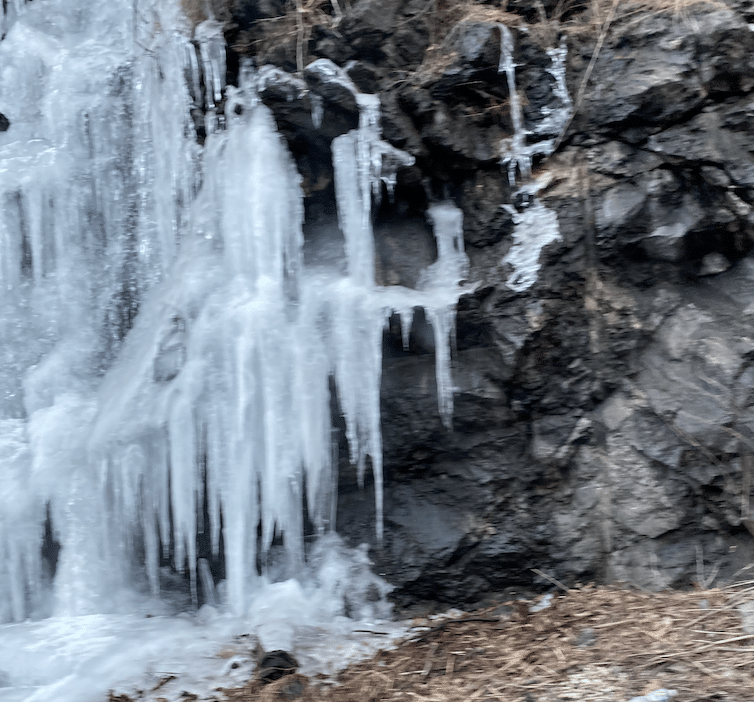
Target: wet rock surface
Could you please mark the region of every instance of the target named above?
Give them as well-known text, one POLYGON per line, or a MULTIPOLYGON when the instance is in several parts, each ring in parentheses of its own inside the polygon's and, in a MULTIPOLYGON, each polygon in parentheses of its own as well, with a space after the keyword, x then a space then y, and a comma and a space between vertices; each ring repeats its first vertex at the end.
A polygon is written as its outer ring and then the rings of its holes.
MULTIPOLYGON (((322 80, 310 65, 324 58, 344 68, 360 91, 380 93, 384 139, 415 157, 415 166, 399 170, 395 194, 374 208, 379 284, 412 286, 436 253, 424 214, 428 203, 450 198, 463 210, 465 242, 476 290, 459 302, 454 366, 455 414, 452 432, 443 427, 437 412, 432 331, 418 313, 408 350, 404 351, 397 322, 385 334, 382 413, 386 481, 384 542, 374 540, 371 487, 360 492, 343 461, 337 530, 354 543, 369 542, 375 569, 395 585, 399 603, 422 598, 471 603, 506 585, 544 586, 535 568, 563 582, 624 580, 652 589, 732 576, 753 557, 748 507, 754 445, 754 222, 754 19, 743 3, 729 2, 728 9, 694 4, 681 18, 670 12, 642 12, 620 5, 572 123, 555 155, 533 157, 538 201, 556 214, 560 237, 541 249, 536 283, 524 290, 511 289, 507 262, 517 223, 535 199, 515 194, 526 178, 511 184, 500 142, 513 136, 510 87, 499 71, 501 22, 513 30, 517 85, 530 144, 556 137, 558 129, 544 122, 557 106, 551 51, 562 44, 568 49, 564 78, 574 100, 598 40, 587 11, 543 23, 533 3, 509 3, 508 15, 491 3, 467 3, 466 12, 439 16, 424 3, 356 1, 321 6, 322 16, 308 29, 303 50, 306 68, 295 91, 269 84, 261 98, 272 108, 302 172, 311 229, 334 227, 330 141, 359 120, 352 94, 322 80), (324 105, 320 128, 312 120, 313 95, 324 105)), ((243 40, 262 35, 261 15, 284 17, 284 9, 237 1, 226 24, 237 53, 294 74, 296 67, 296 33, 282 32, 274 46, 243 40)))

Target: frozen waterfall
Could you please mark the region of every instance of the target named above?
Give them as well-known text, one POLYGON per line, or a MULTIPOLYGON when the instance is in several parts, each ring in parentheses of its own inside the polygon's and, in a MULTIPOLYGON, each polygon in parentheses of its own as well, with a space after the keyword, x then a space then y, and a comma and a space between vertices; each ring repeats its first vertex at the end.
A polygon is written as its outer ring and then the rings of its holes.
POLYGON ((285 578, 303 573, 307 556, 303 540, 307 523, 321 536, 334 529, 337 472, 331 426, 331 379, 344 415, 351 461, 362 481, 368 466, 374 476, 378 536, 382 533, 382 458, 379 397, 383 329, 396 311, 408 336, 415 307, 424 307, 436 335, 439 411, 449 427, 452 414, 450 359, 455 308, 467 270, 460 210, 447 201, 429 209, 438 244, 438 257, 415 290, 375 285, 371 198, 411 159, 380 139, 378 98, 357 94, 362 124, 332 143, 339 219, 345 242, 346 266, 307 269, 302 256, 304 211, 301 178, 270 113, 257 99, 254 71, 245 67, 239 87, 225 86, 224 43, 220 25, 211 18, 192 30, 171 0, 94 3, 71 0, 16 0, 5 7, 0 55, 0 110, 11 123, 0 141, 0 621, 118 610, 128 591, 144 582, 152 596, 158 596, 164 564, 189 573, 192 600, 221 601, 241 616, 270 577, 285 578), (224 583, 199 551, 198 535, 205 535, 213 558, 224 561, 224 583), (202 148, 196 142, 191 109, 204 105, 206 140, 202 148))

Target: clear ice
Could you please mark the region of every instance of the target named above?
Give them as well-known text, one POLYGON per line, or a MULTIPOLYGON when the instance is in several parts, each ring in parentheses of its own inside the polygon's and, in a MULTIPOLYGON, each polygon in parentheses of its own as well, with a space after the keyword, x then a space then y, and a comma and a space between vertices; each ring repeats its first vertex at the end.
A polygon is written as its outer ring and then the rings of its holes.
MULTIPOLYGON (((455 310, 467 271, 460 210, 449 202, 433 205, 428 212, 438 243, 438 257, 415 290, 375 285, 372 207, 383 186, 392 193, 398 169, 413 159, 381 140, 379 98, 354 92, 362 115, 359 128, 333 142, 339 220, 346 244, 346 266, 306 268, 302 254, 304 209, 300 175, 268 109, 257 100, 257 86, 277 79, 299 84, 273 69, 256 73, 245 65, 239 88, 226 86, 222 27, 212 18, 192 29, 172 0, 94 3, 72 0, 4 3, 0 49, 0 108, 12 125, 0 142, 0 623, 49 616, 99 617, 104 612, 127 611, 143 582, 147 597, 158 596, 167 560, 189 575, 191 600, 220 605, 240 618, 261 611, 260 596, 272 586, 312 579, 320 585, 306 595, 329 617, 341 611, 344 596, 371 582, 365 557, 334 545, 314 575, 311 562, 317 555, 304 545, 305 514, 325 543, 333 544, 337 468, 332 439, 330 382, 332 378, 345 419, 350 454, 361 481, 370 467, 375 487, 376 532, 382 534, 382 455, 379 405, 383 331, 393 311, 399 313, 407 340, 415 307, 424 307, 436 337, 438 401, 442 421, 450 427, 453 403, 451 364, 455 310), (198 147, 191 111, 204 110, 206 142, 198 147), (222 554, 226 570, 223 583, 211 572, 210 557, 222 554), (202 552, 196 536, 205 534, 211 553, 202 552), (351 558, 350 575, 336 570, 351 558), (60 553, 41 555, 43 543, 60 553)), ((337 80, 346 80, 337 67, 323 66, 337 80)))

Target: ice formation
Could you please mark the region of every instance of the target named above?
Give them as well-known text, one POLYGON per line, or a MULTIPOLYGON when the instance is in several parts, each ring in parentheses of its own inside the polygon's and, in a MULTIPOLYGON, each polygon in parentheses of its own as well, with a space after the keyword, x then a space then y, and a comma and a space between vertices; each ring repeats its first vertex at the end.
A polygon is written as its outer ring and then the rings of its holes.
POLYGON ((549 244, 561 238, 557 216, 554 210, 547 209, 537 198, 522 212, 514 211, 513 218, 514 226, 512 247, 503 259, 503 263, 509 264, 514 268, 505 284, 515 292, 522 292, 530 288, 536 282, 541 265, 539 261, 542 249, 549 244))
MULTIPOLYGON (((555 137, 530 144, 526 143, 531 132, 525 128, 521 103, 516 87, 514 54, 515 44, 512 32, 504 24, 498 24, 501 36, 498 73, 505 74, 508 88, 511 119, 513 128, 513 135, 509 138, 503 139, 501 145, 501 165, 507 166, 510 186, 515 186, 517 169, 524 181, 531 176, 532 156, 539 154, 549 155, 553 150, 555 137)), ((546 106, 543 111, 543 119, 538 122, 534 128, 534 133, 557 135, 570 116, 572 109, 572 104, 565 81, 565 61, 568 51, 562 43, 557 49, 551 48, 547 52, 551 62, 548 70, 555 82, 553 92, 559 103, 558 108, 554 109, 546 106)))
MULTIPOLYGON (((503 206, 511 211, 514 225, 513 244, 501 263, 510 265, 514 268, 506 282, 507 286, 517 292, 523 292, 535 284, 540 267, 539 260, 542 249, 548 244, 561 238, 556 213, 546 208, 536 196, 538 183, 526 184, 517 192, 525 196, 526 202, 521 213, 510 205, 503 206)), ((525 129, 521 102, 516 89, 514 54, 515 45, 512 33, 505 25, 500 24, 501 41, 498 73, 505 74, 510 97, 509 103, 514 135, 501 142, 501 165, 507 167, 509 183, 514 188, 517 183, 517 172, 525 182, 531 177, 532 157, 537 154, 549 155, 554 149, 555 137, 530 144, 526 140, 531 131, 525 129)), ((551 64, 548 70, 554 81, 553 93, 560 105, 555 109, 546 106, 543 110, 543 117, 533 128, 533 133, 557 135, 570 116, 572 109, 572 104, 565 81, 565 61, 567 54, 566 46, 562 43, 557 49, 552 48, 547 51, 551 64)))
MULTIPOLYGON (((377 534, 382 534, 382 459, 379 398, 383 328, 397 311, 407 339, 415 306, 424 307, 436 333, 438 404, 443 421, 450 426, 453 391, 449 364, 455 308, 466 273, 461 211, 449 202, 430 207, 439 256, 415 290, 376 287, 371 212, 383 182, 391 192, 399 169, 412 159, 380 139, 378 97, 359 94, 341 70, 325 64, 319 68, 354 91, 361 113, 360 126, 333 142, 339 221, 345 240, 346 266, 306 268, 302 253, 303 196, 296 166, 256 90, 263 82, 291 78, 243 67, 239 88, 223 85, 225 70, 221 26, 211 18, 191 30, 172 0, 90 3, 63 0, 13 1, 3 15, 5 37, 0 43, 0 107, 13 126, 0 135, 0 388, 0 623, 51 614, 86 615, 117 610, 142 579, 156 597, 167 561, 189 573, 192 600, 226 605, 235 615, 249 615, 266 585, 306 572, 305 516, 321 536, 334 529, 336 466, 333 459, 330 382, 333 378, 346 424, 349 449, 361 480, 370 466, 375 482, 377 534), (196 145, 191 110, 204 109, 206 142, 196 145), (210 560, 223 554, 225 582, 211 572, 210 560), (197 535, 208 535, 203 552, 197 535)), ((327 585, 318 571, 324 595, 342 603, 344 575, 327 585)))

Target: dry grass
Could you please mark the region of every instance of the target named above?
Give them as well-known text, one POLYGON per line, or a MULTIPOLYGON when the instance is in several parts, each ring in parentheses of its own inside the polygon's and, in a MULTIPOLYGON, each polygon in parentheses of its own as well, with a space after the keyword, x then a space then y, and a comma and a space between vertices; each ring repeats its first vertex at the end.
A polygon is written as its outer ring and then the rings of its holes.
MULTIPOLYGON (((372 659, 350 667, 341 674, 337 685, 297 678, 296 688, 300 702, 372 702, 391 700, 402 702, 466 702, 470 700, 492 700, 508 702, 549 702, 572 699, 585 702, 622 701, 661 687, 678 690, 677 702, 698 702, 702 700, 751 701, 754 684, 754 634, 745 634, 737 606, 754 599, 754 581, 727 588, 651 594, 621 589, 589 586, 554 597, 551 607, 531 614, 526 603, 513 602, 436 624, 417 620, 415 633, 394 650, 379 653, 372 659)), ((253 683, 242 689, 224 691, 230 702, 270 702, 290 698, 290 685, 284 679, 266 687, 253 683)))
POLYGON ((192 27, 196 26, 207 19, 208 19, 207 6, 207 0, 180 0, 180 6, 190 23, 192 27))

